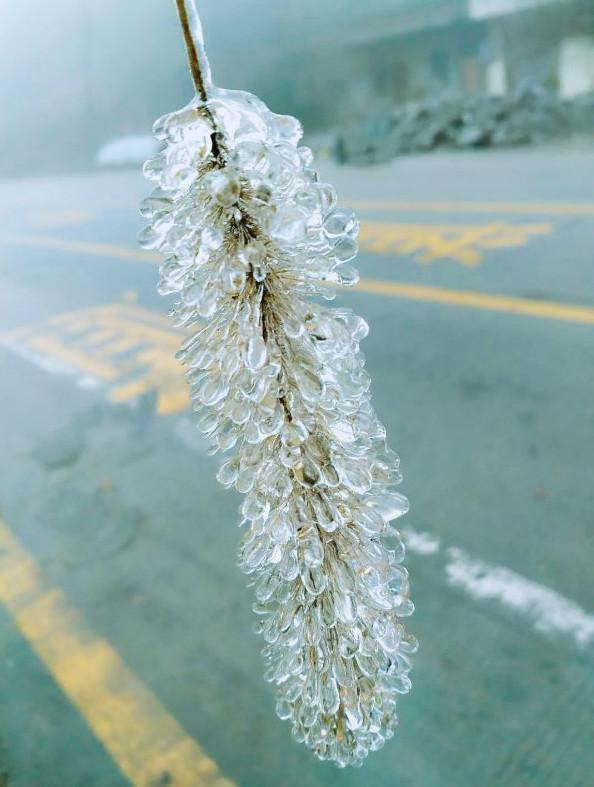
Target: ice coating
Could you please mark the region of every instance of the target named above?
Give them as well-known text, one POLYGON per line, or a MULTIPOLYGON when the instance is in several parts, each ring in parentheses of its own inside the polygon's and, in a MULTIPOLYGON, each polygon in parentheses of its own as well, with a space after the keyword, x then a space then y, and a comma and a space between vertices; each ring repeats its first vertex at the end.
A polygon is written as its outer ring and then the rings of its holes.
POLYGON ((413 612, 400 534, 388 523, 408 511, 408 500, 393 489, 400 481, 397 456, 387 447, 385 429, 371 408, 369 379, 358 344, 368 333, 366 321, 345 308, 329 308, 337 285, 354 285, 359 277, 350 263, 356 254, 358 224, 353 212, 337 207, 335 190, 317 178, 309 148, 298 146, 303 130, 294 118, 273 114, 255 95, 212 88, 207 106, 199 100, 158 120, 153 130, 163 149, 144 166, 144 173, 157 187, 141 206, 150 223, 140 236, 143 247, 163 252, 159 293, 175 295, 172 318, 191 333, 177 355, 186 367, 193 408, 201 413, 200 428, 224 459, 217 476, 220 482, 245 494, 240 511, 245 533, 240 546, 240 565, 255 586, 257 630, 265 640, 266 679, 276 685, 278 717, 291 720, 293 736, 324 759, 355 766, 392 736, 396 722, 396 699, 410 690, 410 657, 418 645, 402 623, 413 612), (212 153, 215 132, 217 156, 212 153))

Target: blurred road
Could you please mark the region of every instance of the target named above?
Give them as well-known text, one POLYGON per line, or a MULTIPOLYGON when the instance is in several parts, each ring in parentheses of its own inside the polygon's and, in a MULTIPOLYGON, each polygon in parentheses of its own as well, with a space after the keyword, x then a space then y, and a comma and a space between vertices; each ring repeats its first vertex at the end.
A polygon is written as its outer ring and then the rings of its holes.
POLYGON ((155 294, 158 259, 134 246, 141 223, 135 205, 148 188, 135 171, 0 183, 0 428, 3 440, 0 500, 0 785, 19 787, 119 787, 123 785, 349 786, 469 787, 503 785, 583 787, 592 783, 594 721, 592 539, 594 500, 594 151, 545 148, 538 150, 414 157, 373 169, 339 169, 322 161, 322 174, 337 185, 342 202, 356 206, 362 221, 361 286, 339 297, 369 320, 372 331, 364 346, 374 385, 375 405, 400 455, 412 509, 404 526, 417 609, 410 626, 423 645, 415 664, 413 693, 401 701, 401 726, 395 738, 359 771, 336 771, 291 741, 288 726, 275 718, 270 688, 263 682, 258 640, 252 633, 251 593, 235 566, 238 500, 214 482, 216 464, 193 426, 181 373, 172 356, 180 338, 166 320, 167 304, 155 294))

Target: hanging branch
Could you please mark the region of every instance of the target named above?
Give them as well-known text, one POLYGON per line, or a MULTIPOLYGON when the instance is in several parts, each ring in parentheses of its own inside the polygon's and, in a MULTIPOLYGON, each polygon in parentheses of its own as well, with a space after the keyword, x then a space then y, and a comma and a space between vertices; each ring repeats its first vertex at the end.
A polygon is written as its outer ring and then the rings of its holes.
POLYGON ((319 299, 332 300, 336 285, 355 285, 359 276, 348 263, 356 256, 358 224, 352 212, 337 207, 334 188, 319 181, 309 149, 298 144, 303 130, 294 118, 273 114, 255 95, 215 88, 212 84, 194 0, 176 0, 197 96, 188 107, 157 120, 153 133, 164 144, 160 153, 145 164, 144 174, 158 186, 141 208, 151 223, 141 234, 142 246, 164 252, 159 293, 176 295, 172 313, 176 324, 191 332, 178 354, 187 371, 193 409, 202 413, 199 425, 213 447, 225 456, 216 478, 242 493, 241 524, 247 529, 240 548, 240 564, 255 586, 257 629, 265 641, 266 678, 277 686, 277 715, 292 722, 292 734, 322 758, 344 765, 357 764, 394 734, 397 695, 409 691, 410 654, 416 651, 416 640, 404 630, 403 619, 412 613, 401 536, 388 522, 407 512, 408 501, 392 489, 400 480, 397 456, 387 447, 384 428, 371 407, 368 378, 358 343, 368 334, 366 322, 346 308, 328 308, 319 299))

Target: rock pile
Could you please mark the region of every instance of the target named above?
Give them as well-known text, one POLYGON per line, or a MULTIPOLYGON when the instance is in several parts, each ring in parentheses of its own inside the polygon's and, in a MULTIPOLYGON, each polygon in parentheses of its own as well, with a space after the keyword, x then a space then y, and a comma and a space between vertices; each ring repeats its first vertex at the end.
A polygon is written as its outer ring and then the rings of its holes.
POLYGON ((442 148, 474 148, 525 145, 565 136, 575 131, 583 133, 594 131, 594 94, 571 100, 562 100, 538 85, 526 85, 507 96, 474 95, 457 98, 447 98, 399 107, 386 116, 369 121, 338 136, 334 146, 334 156, 338 162, 373 163, 388 160, 396 156, 442 148))

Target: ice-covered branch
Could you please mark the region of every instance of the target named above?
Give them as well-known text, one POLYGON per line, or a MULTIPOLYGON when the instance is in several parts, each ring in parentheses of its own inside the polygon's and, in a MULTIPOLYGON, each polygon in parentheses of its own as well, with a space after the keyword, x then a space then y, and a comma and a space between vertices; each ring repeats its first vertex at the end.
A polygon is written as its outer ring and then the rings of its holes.
POLYGON ((352 212, 337 207, 334 188, 319 181, 309 148, 299 146, 301 127, 294 118, 272 114, 254 95, 210 87, 208 98, 198 96, 186 108, 157 120, 155 131, 163 150, 145 165, 145 176, 158 185, 141 209, 151 222, 141 235, 143 246, 164 252, 159 292, 176 296, 173 319, 191 332, 178 354, 186 369, 194 409, 201 412, 200 426, 214 448, 226 456, 217 474, 220 482, 245 494, 240 514, 245 529, 239 563, 255 584, 257 627, 265 641, 266 678, 276 685, 278 716, 291 721, 294 737, 310 746, 320 758, 356 765, 394 733, 397 695, 409 691, 410 655, 417 647, 401 621, 412 613, 402 541, 389 522, 407 511, 407 500, 393 489, 400 480, 397 457, 386 445, 386 434, 370 403, 370 382, 358 344, 369 330, 364 320, 345 308, 329 308, 336 285, 353 285, 358 277, 350 263, 356 253, 357 222, 352 212), (224 143, 213 155, 213 140, 224 143))

